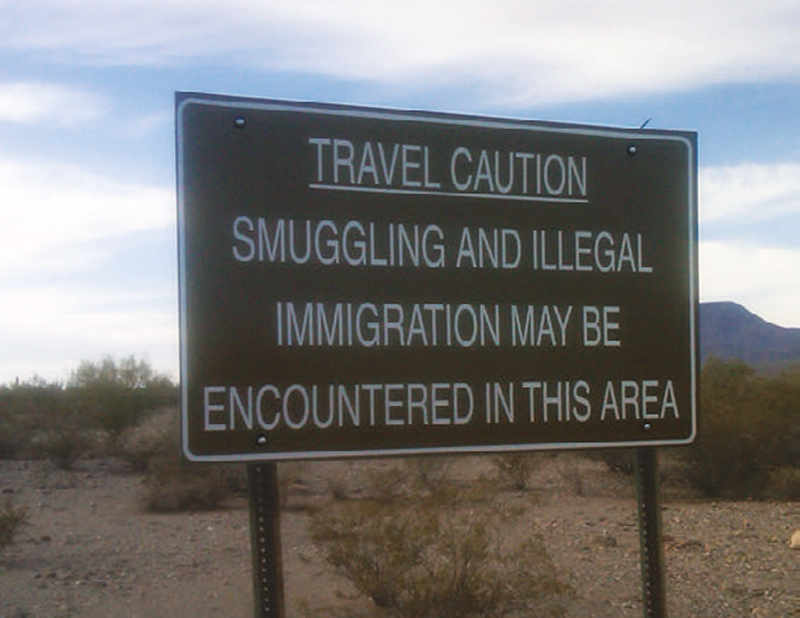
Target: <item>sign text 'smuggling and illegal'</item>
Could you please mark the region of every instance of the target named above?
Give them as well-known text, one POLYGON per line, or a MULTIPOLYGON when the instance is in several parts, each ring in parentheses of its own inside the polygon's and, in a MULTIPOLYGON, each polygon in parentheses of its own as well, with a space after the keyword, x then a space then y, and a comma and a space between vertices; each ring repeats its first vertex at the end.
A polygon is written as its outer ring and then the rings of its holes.
POLYGON ((681 444, 692 441, 696 430, 696 229, 696 137, 694 133, 613 129, 178 93, 176 98, 178 162, 182 393, 184 450, 192 460, 246 460, 491 450, 681 444))

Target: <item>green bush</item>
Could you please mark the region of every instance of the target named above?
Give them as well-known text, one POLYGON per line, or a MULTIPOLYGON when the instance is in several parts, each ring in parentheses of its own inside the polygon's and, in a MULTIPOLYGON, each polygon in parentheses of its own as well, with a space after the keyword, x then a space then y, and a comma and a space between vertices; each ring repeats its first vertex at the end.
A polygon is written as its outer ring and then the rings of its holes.
POLYGON ((315 542, 324 548, 328 560, 344 571, 358 590, 372 599, 378 607, 394 610, 398 616, 418 618, 456 618, 470 616, 501 616, 521 611, 542 616, 548 603, 553 611, 552 599, 570 592, 569 587, 561 581, 540 537, 529 535, 526 542, 511 547, 503 543, 501 533, 513 516, 511 511, 490 498, 477 507, 473 495, 467 496, 468 504, 459 499, 459 490, 451 487, 444 491, 403 497, 394 501, 378 500, 351 501, 317 513, 312 521, 312 535, 315 542))
POLYGON ((60 467, 69 468, 89 445, 88 438, 93 431, 102 431, 115 447, 119 446, 123 432, 139 423, 152 410, 175 403, 177 389, 166 377, 156 374, 147 363, 131 356, 120 361, 108 357, 97 363, 85 361, 75 370, 66 386, 59 383, 51 383, 36 377, 29 381, 0 386, 0 458, 36 458, 47 457, 60 467))
POLYGON ((118 361, 108 356, 98 362, 83 361, 72 373, 68 386, 69 395, 73 398, 92 427, 107 433, 113 446, 119 447, 123 432, 141 422, 149 411, 170 403, 174 395, 174 387, 166 377, 156 374, 148 363, 131 356, 118 361))
POLYGON ((22 423, 16 418, 8 414, 4 409, 0 408, 0 459, 13 459, 19 456, 24 452, 26 444, 30 446, 30 438, 26 433, 22 423))
POLYGON ((76 462, 85 452, 89 443, 85 435, 79 427, 71 427, 64 425, 55 425, 46 431, 38 444, 39 448, 48 460, 61 470, 71 470, 76 462))
POLYGON ((800 404, 800 380, 798 374, 785 374, 777 376, 759 376, 752 368, 738 361, 723 361, 711 358, 702 369, 699 433, 695 443, 685 450, 687 477, 690 484, 708 496, 738 498, 779 498, 798 491, 786 486, 797 480, 798 454, 800 431, 798 408, 800 404), (779 478, 775 476, 778 470, 784 470, 779 478), (782 495, 773 495, 771 491, 777 491, 782 495))
POLYGON ((64 414, 66 406, 64 391, 59 383, 49 383, 42 379, 36 377, 29 381, 0 386, 0 458, 10 459, 27 458, 39 458, 46 455, 40 448, 48 433, 64 414))

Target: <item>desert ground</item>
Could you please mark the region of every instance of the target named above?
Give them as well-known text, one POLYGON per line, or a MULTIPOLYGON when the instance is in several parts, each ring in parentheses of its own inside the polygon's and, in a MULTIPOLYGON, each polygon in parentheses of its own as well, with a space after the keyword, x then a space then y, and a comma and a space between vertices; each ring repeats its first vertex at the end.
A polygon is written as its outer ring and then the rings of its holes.
MULTIPOLYGON (((0 615, 4 618, 85 618, 232 617, 254 615, 247 495, 233 496, 218 510, 171 514, 152 513, 143 508, 144 479, 121 460, 106 456, 80 459, 71 471, 59 470, 47 461, 0 461, 0 496, 28 509, 28 522, 0 555, 0 615)), ((798 503, 754 502, 716 502, 698 498, 685 488, 665 482, 661 491, 666 589, 670 617, 800 617, 800 550, 789 547, 792 534, 800 525, 798 503)), ((570 584, 573 593, 555 601, 563 616, 620 618, 642 615, 639 543, 633 478, 609 472, 603 463, 575 454, 563 453, 547 458, 533 474, 527 490, 501 489, 493 499, 515 507, 518 518, 506 532, 518 540, 540 533, 562 579, 570 584)), ((279 463, 282 485, 281 535, 287 616, 343 616, 392 617, 358 592, 343 573, 329 564, 309 533, 312 514, 364 494, 364 471, 370 467, 397 465, 395 460, 384 461, 279 463)), ((455 457, 451 473, 465 484, 476 478, 491 479, 492 465, 488 457, 455 457)))

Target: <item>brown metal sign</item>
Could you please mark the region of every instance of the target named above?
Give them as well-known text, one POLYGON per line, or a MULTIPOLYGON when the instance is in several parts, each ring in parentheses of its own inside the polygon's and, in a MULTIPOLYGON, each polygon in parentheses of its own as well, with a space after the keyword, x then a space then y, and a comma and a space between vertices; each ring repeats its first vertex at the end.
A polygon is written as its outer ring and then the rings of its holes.
POLYGON ((684 132, 632 130, 179 93, 176 97, 179 228, 183 437, 186 456, 198 460, 257 460, 468 451, 682 444, 692 441, 696 430, 697 362, 697 283, 696 134, 684 132))

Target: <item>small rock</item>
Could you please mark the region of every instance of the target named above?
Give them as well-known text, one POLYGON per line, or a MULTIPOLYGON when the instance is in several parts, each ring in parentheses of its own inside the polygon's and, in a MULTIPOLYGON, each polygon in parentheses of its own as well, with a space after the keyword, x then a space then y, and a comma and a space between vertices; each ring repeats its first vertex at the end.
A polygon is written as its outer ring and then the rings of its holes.
POLYGON ((602 534, 594 535, 592 539, 595 546, 606 548, 612 548, 617 547, 618 543, 615 537, 607 533, 602 534))

